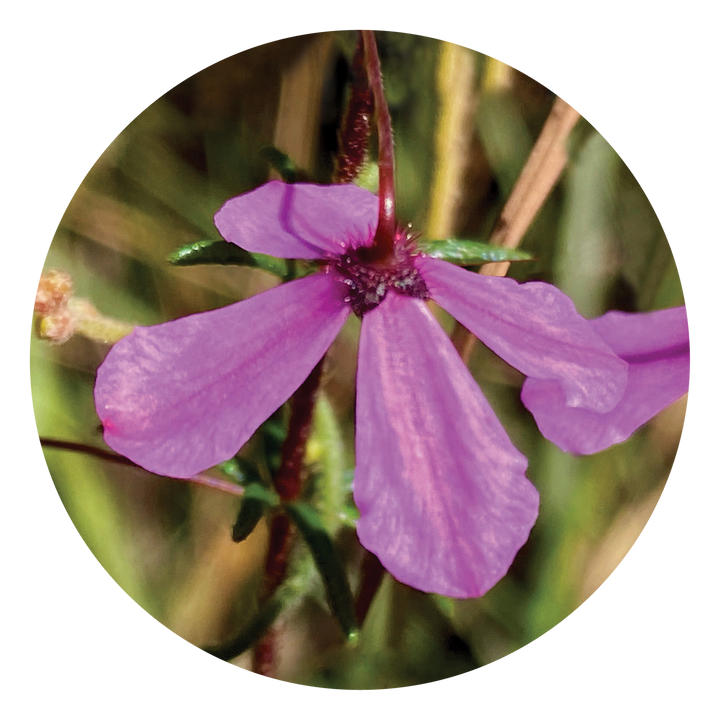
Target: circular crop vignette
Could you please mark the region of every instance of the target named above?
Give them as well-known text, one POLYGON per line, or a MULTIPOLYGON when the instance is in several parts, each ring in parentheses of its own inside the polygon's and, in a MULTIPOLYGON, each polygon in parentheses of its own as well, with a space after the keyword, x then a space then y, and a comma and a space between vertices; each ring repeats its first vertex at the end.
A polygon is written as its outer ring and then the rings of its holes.
POLYGON ((347 31, 289 38, 233 56, 189 78, 152 104, 104 152, 76 193, 53 239, 38 290, 31 358, 36 418, 50 473, 69 515, 96 557, 122 588, 153 617, 196 646, 241 667, 282 680, 333 688, 386 688, 430 682, 473 670, 519 649, 563 620, 603 583, 635 541, 658 500, 675 456, 684 418, 689 366, 687 323, 678 273, 657 216, 631 173, 601 135, 570 106, 527 76, 496 60, 448 43, 407 34, 347 31))

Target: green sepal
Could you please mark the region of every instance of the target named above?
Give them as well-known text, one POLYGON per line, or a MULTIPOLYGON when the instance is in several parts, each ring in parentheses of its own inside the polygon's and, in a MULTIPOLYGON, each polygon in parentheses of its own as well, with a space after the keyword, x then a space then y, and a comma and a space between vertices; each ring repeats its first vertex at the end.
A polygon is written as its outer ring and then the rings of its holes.
POLYGON ((252 483, 246 487, 245 492, 242 497, 242 502, 240 510, 232 530, 232 538, 234 542, 240 542, 244 540, 250 535, 265 512, 279 505, 280 499, 275 491, 259 483, 252 483))
POLYGON ((301 502, 291 502, 284 505, 285 510, 302 535, 308 546, 323 581, 330 606, 336 617, 347 640, 352 644, 357 641, 359 629, 354 610, 354 602, 347 577, 332 539, 323 524, 321 516, 313 507, 301 502))
POLYGON ((230 242, 210 240, 202 240, 178 248, 168 255, 167 260, 174 266, 189 266, 205 264, 235 265, 261 268, 282 278, 287 273, 287 266, 284 260, 258 253, 251 253, 230 242))
POLYGON ((533 260, 533 256, 522 250, 505 248, 471 240, 448 239, 446 240, 418 240, 417 244, 419 250, 428 256, 458 265, 464 266, 477 265, 492 262, 512 262, 533 260))

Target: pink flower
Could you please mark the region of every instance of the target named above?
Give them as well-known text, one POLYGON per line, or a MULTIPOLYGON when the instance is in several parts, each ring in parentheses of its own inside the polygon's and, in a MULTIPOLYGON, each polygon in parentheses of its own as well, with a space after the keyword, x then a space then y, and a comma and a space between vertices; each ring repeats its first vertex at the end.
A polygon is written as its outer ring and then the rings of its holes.
POLYGON ((372 242, 378 220, 378 197, 353 185, 322 186, 271 182, 225 203, 214 219, 222 237, 249 251, 322 262, 322 272, 295 280, 234 305, 147 328, 139 328, 113 347, 97 374, 95 400, 109 446, 152 472, 185 478, 233 456, 263 422, 292 395, 327 350, 352 310, 362 317, 357 384, 355 500, 361 516, 356 529, 360 540, 398 580, 424 591, 459 597, 481 596, 504 576, 535 522, 540 498, 525 474, 527 462, 511 442, 479 388, 423 301, 430 296, 502 357, 529 377, 558 382, 568 405, 596 412, 609 412, 623 396, 628 368, 577 313, 569 299, 551 285, 485 277, 416 253, 407 237, 397 236, 394 263, 382 265, 363 262, 363 248, 372 242))
POLYGON ((625 440, 638 428, 671 403, 678 399, 688 391, 690 362, 689 349, 689 335, 685 307, 679 307, 645 314, 629 314, 612 311, 590 322, 594 330, 629 366, 627 387, 621 401, 610 412, 600 413, 586 409, 566 407, 561 387, 554 381, 528 378, 524 384, 521 395, 522 401, 532 413, 543 435, 562 449, 577 454, 592 454, 625 440))

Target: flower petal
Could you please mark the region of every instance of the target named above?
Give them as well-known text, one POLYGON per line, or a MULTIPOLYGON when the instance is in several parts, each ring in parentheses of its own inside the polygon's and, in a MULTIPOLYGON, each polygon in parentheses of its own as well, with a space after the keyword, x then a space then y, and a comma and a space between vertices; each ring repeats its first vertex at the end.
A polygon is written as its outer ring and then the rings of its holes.
POLYGON ((524 475, 528 461, 516 450, 477 385, 447 337, 422 301, 390 293, 383 303, 363 317, 359 352, 354 497, 361 515, 357 528, 359 539, 397 579, 420 590, 456 597, 475 597, 484 594, 506 574, 519 548, 525 543, 537 517, 539 500, 537 491, 524 475))
POLYGON ((616 354, 631 363, 643 361, 641 356, 648 355, 658 356, 664 353, 673 357, 679 352, 689 353, 689 332, 685 306, 646 313, 627 313, 616 311, 611 311, 600 317, 589 321, 593 329, 613 350, 616 354))
POLYGON ((215 224, 223 238, 249 251, 285 258, 318 259, 329 253, 334 254, 342 253, 349 246, 361 246, 371 241, 378 222, 378 198, 367 190, 351 184, 325 186, 299 183, 293 184, 272 181, 249 192, 227 201, 215 215, 215 224))
POLYGON ((689 385, 689 339, 685 307, 644 314, 631 314, 611 312, 590 322, 593 328, 629 366, 628 382, 624 397, 612 411, 602 414, 582 409, 566 407, 558 382, 527 379, 521 393, 522 401, 532 413, 542 434, 565 451, 577 454, 592 454, 627 439, 633 432, 663 409, 686 393, 689 385))
POLYGON ((297 389, 329 347, 349 313, 338 283, 329 275, 317 274, 280 286, 236 304, 151 327, 138 328, 112 348, 97 373, 95 401, 108 446, 150 471, 184 479, 234 455, 256 430, 297 389))
POLYGON ((528 376, 548 380, 557 380, 562 388, 568 405, 604 412, 613 408, 622 397, 627 380, 627 366, 592 329, 588 322, 577 313, 571 300, 554 286, 540 282, 519 283, 509 278, 483 276, 435 259, 420 258, 418 265, 433 299, 502 358, 528 376))

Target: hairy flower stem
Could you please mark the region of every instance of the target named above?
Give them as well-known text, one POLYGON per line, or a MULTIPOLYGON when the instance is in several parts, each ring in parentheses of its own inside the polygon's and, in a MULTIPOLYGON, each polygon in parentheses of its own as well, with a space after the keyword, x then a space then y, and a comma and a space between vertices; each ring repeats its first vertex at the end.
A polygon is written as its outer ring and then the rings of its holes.
MULTIPOLYGON (((395 213, 394 156, 390 116, 383 89, 379 58, 374 33, 370 31, 362 31, 355 59, 357 92, 354 87, 343 137, 349 144, 341 146, 346 155, 349 150, 364 157, 367 138, 367 120, 374 104, 378 133, 379 199, 380 197, 378 226, 373 242, 364 258, 369 261, 382 262, 394 255, 396 226, 395 213), (356 71, 364 56, 366 75, 356 71), (371 98, 367 91, 368 82, 373 94, 371 98), (356 147, 351 145, 357 139, 356 147)), ((301 489, 303 464, 323 363, 322 359, 291 399, 291 416, 287 435, 283 445, 281 466, 274 480, 275 488, 283 501, 297 499, 301 489)), ((264 600, 269 599, 285 578, 293 533, 287 516, 279 514, 272 519, 263 593, 264 600)), ((272 674, 275 657, 275 633, 271 630, 255 647, 253 655, 253 670, 264 675, 272 674)), ((358 160, 353 155, 347 168, 339 162, 335 178, 342 183, 345 173, 353 171, 352 164, 358 160)), ((367 613, 367 609, 376 589, 372 587, 363 615, 367 613)), ((372 575, 381 578, 383 573, 375 571, 372 575)))
MULTIPOLYGON (((377 230, 371 247, 366 250, 365 260, 382 262, 394 254, 396 225, 395 212, 394 156, 391 121, 387 102, 385 98, 375 35, 373 31, 361 31, 358 53, 362 42, 364 49, 367 78, 373 93, 378 135, 379 205, 379 216, 377 230)), ((360 628, 363 623, 386 571, 374 554, 365 551, 362 562, 360 583, 355 604, 355 612, 360 628)))
POLYGON ((281 456, 281 465, 273 483, 282 500, 289 501, 297 498, 301 489, 301 475, 307 442, 311 429, 312 416, 320 383, 324 357, 317 364, 303 383, 293 396, 290 402, 291 412, 287 435, 283 444, 281 456))
MULTIPOLYGON (((378 131, 379 159, 379 191, 380 205, 378 225, 373 244, 367 251, 366 260, 381 262, 394 255, 396 226, 395 215, 394 161, 391 124, 389 112, 383 89, 379 58, 374 33, 362 30, 355 58, 355 83, 343 135, 342 151, 347 154, 351 150, 356 155, 360 153, 363 159, 367 141, 367 123, 374 104, 378 131), (358 71, 364 57, 366 74, 358 71), (367 93, 368 82, 373 95, 367 93)), ((301 491, 302 470, 323 363, 322 359, 291 399, 291 416, 287 435, 283 445, 281 466, 274 480, 275 489, 284 501, 296 499, 301 491)), ((289 552, 293 537, 292 527, 286 515, 278 514, 272 519, 263 593, 264 600, 269 599, 285 578, 289 552)), ((269 676, 273 671, 275 636, 272 630, 255 647, 253 655, 253 671, 269 676)), ((335 176, 336 182, 346 181, 343 173, 352 172, 357 158, 348 156, 346 164, 339 161, 335 176)), ((376 588, 370 591, 365 614, 376 588)), ((372 575, 382 578, 382 572, 375 571, 372 575)))
POLYGON ((377 230, 372 244, 367 250, 365 260, 381 262, 391 257, 394 251, 396 223, 395 213, 394 158, 391 122, 387 103, 384 93, 377 46, 374 31, 362 31, 362 37, 365 48, 367 75, 374 98, 378 136, 379 204, 379 216, 377 230))
POLYGON ((366 161, 368 145, 374 108, 373 95, 369 85, 365 59, 365 49, 362 34, 360 34, 353 59, 351 93, 339 140, 339 148, 334 176, 334 183, 347 183, 353 181, 360 173, 366 161))
MULTIPOLYGON (((308 377, 292 397, 290 403, 291 413, 286 437, 281 452, 281 464, 273 482, 277 492, 283 501, 291 501, 298 498, 302 488, 302 473, 307 443, 311 429, 313 412, 320 384, 324 357, 317 364, 308 377)), ((269 600, 283 581, 287 573, 288 559, 294 534, 287 515, 276 513, 271 522, 268 552, 266 560, 261 603, 269 600)), ((271 675, 273 671, 275 652, 275 635, 272 629, 256 644, 253 653, 253 671, 265 675, 271 675)))

